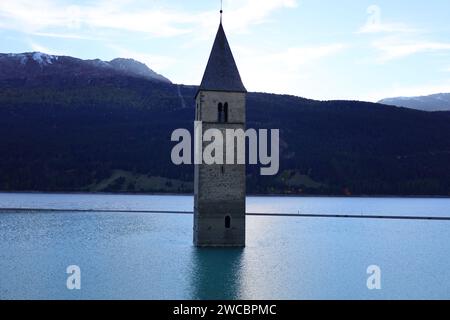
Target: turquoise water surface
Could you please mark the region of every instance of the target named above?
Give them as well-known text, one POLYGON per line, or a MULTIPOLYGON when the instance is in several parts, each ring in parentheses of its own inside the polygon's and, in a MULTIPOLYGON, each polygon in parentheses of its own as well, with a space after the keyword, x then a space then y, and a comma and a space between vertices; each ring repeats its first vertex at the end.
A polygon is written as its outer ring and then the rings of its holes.
MULTIPOLYGON (((247 247, 243 249, 198 249, 192 246, 192 214, 181 214, 120 212, 98 212, 94 210, 135 210, 192 211, 192 196, 89 195, 75 194, 24 194, 2 193, 0 197, 0 240, 0 299, 351 299, 450 299, 450 221, 313 218, 274 216, 248 216, 247 221, 247 247), (366 270, 371 264, 381 267, 381 290, 368 290, 366 283, 368 276, 366 270), (81 290, 68 290, 66 267, 77 264, 81 270, 81 290), (64 209, 60 212, 27 210, 29 209, 64 209), (4 208, 28 208, 14 211, 4 208), (89 212, 73 212, 82 209, 89 212)), ((400 198, 338 198, 248 197, 247 212, 385 215, 450 216, 450 199, 400 198)))

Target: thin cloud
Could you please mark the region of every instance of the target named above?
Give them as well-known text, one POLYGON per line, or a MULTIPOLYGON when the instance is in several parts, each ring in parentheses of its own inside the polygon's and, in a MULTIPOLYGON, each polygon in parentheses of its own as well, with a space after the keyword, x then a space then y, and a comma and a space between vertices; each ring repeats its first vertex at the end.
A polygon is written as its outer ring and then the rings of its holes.
POLYGON ((375 61, 378 63, 385 63, 390 61, 407 57, 416 54, 446 50, 450 50, 450 42, 441 42, 422 39, 424 31, 419 29, 413 28, 403 23, 395 22, 390 22, 386 23, 382 21, 381 8, 375 5, 368 7, 367 13, 369 14, 367 22, 355 33, 360 34, 367 34, 380 35, 382 36, 370 42, 370 46, 378 51, 378 56, 375 61))
MULTIPOLYGON (((131 32, 140 32, 156 37, 174 37, 203 30, 205 26, 217 24, 218 12, 214 11, 189 12, 172 8, 168 9, 156 7, 153 2, 131 1, 100 1, 95 4, 72 5, 65 5, 54 0, 15 0, 15 1, 0 1, 0 15, 2 22, 2 28, 14 29, 26 33, 57 35, 61 38, 63 33, 68 32, 72 38, 79 37, 80 39, 98 32, 112 30, 131 32)), ((283 8, 292 8, 297 6, 297 0, 249 0, 243 1, 229 0, 224 2, 227 13, 229 32, 235 32, 246 30, 252 25, 264 23, 274 11, 283 8)))
POLYGON ((403 23, 393 22, 383 22, 382 15, 382 8, 376 5, 372 5, 367 8, 368 17, 364 26, 363 26, 355 33, 360 34, 366 34, 389 33, 414 33, 420 31, 410 27, 403 23))
POLYGON ((55 38, 67 39, 86 40, 103 40, 102 38, 98 37, 92 37, 85 35, 74 34, 66 33, 61 33, 41 32, 35 32, 30 34, 31 35, 40 37, 55 38))
POLYGON ((148 33, 154 36, 172 36, 190 32, 185 28, 177 27, 176 23, 188 21, 185 17, 175 12, 167 12, 162 10, 139 8, 132 9, 125 1, 102 1, 94 5, 63 5, 52 0, 38 0, 32 1, 17 0, 0 2, 0 17, 9 23, 3 24, 10 28, 26 33, 51 33, 58 29, 58 34, 69 31, 73 34, 82 35, 86 33, 92 34, 102 29, 119 30, 148 33))
POLYGON ((346 48, 346 45, 341 43, 334 43, 336 44, 331 44, 315 46, 303 47, 296 47, 287 49, 285 52, 277 53, 276 54, 267 56, 266 59, 273 62, 280 62, 294 68, 313 62, 322 58, 330 56, 339 53, 346 48))
POLYGON ((54 55, 60 55, 58 56, 68 55, 62 51, 59 50, 55 50, 44 46, 33 41, 28 41, 31 51, 35 52, 39 52, 54 55))
POLYGON ((243 1, 232 0, 227 2, 227 8, 229 7, 226 18, 229 26, 229 32, 240 31, 240 32, 247 31, 250 26, 268 22, 271 14, 275 11, 285 8, 296 8, 299 3, 295 0, 251 0, 243 1))
POLYGON ((383 63, 396 59, 403 58, 414 54, 447 50, 450 50, 450 42, 417 41, 410 40, 408 41, 402 41, 395 37, 390 38, 385 38, 377 40, 372 43, 372 47, 376 49, 381 53, 378 58, 378 62, 383 63))
POLYGON ((243 79, 248 89, 256 91, 262 91, 280 93, 298 94, 302 84, 308 82, 315 71, 314 66, 329 58, 341 53, 349 46, 342 43, 333 43, 314 46, 294 47, 284 50, 275 52, 261 53, 265 50, 256 50, 244 47, 235 46, 236 55, 243 79))
POLYGON ((360 34, 367 34, 390 33, 415 33, 420 31, 419 29, 415 29, 408 26, 404 24, 398 23, 368 23, 362 27, 355 33, 360 34))

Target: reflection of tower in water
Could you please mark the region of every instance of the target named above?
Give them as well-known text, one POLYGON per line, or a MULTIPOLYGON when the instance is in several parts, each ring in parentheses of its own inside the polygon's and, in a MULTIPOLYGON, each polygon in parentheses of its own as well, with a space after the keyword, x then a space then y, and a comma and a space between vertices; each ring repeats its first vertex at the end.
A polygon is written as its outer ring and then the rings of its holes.
POLYGON ((242 260, 244 249, 239 248, 217 249, 210 248, 196 249, 193 250, 193 257, 191 275, 192 287, 191 299, 198 300, 229 300, 240 299, 241 293, 241 278, 242 260))

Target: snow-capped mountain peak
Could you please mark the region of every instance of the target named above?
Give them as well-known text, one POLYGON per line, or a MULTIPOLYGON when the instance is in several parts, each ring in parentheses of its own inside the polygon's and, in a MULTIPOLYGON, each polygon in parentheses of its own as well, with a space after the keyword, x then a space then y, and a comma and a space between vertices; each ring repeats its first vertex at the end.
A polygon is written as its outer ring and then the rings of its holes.
POLYGON ((57 56, 49 55, 44 53, 38 52, 33 52, 32 55, 32 59, 41 65, 50 64, 54 63, 52 62, 58 60, 58 58, 57 56))
POLYGON ((171 81, 163 76, 155 72, 146 65, 133 59, 129 59, 117 58, 110 61, 104 61, 99 59, 91 60, 84 60, 68 56, 60 56, 52 55, 40 52, 29 52, 25 53, 18 53, 0 54, 0 80, 5 79, 12 79, 16 78, 29 80, 44 76, 49 77, 53 77, 65 75, 75 77, 103 77, 126 76, 135 77, 162 82, 171 83, 171 81))
POLYGON ((20 61, 20 65, 25 65, 28 61, 32 61, 42 66, 46 65, 51 64, 55 61, 58 60, 58 56, 51 55, 40 52, 28 52, 26 53, 17 53, 19 54, 10 53, 6 55, 9 58, 20 61))

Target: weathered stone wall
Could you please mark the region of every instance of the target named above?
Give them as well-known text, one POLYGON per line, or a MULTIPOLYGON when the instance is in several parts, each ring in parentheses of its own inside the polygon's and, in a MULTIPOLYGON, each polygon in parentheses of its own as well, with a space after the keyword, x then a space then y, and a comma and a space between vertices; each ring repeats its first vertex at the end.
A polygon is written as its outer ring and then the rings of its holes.
MULTIPOLYGON (((234 164, 230 165, 224 164, 216 164, 210 165, 203 164, 195 166, 194 243, 198 246, 245 246, 245 165, 234 164), (231 220, 230 228, 225 228, 225 220, 228 215, 231 220)), ((225 129, 245 129, 245 93, 215 92, 200 92, 197 98, 197 119, 203 122, 203 132, 211 128, 219 129, 223 133, 224 141, 224 163, 226 158, 226 140, 225 129), (217 123, 218 117, 218 103, 228 103, 229 112, 228 123, 217 123)), ((203 148, 210 143, 210 142, 203 143, 203 148)), ((235 144, 235 152, 238 145, 235 144)))

